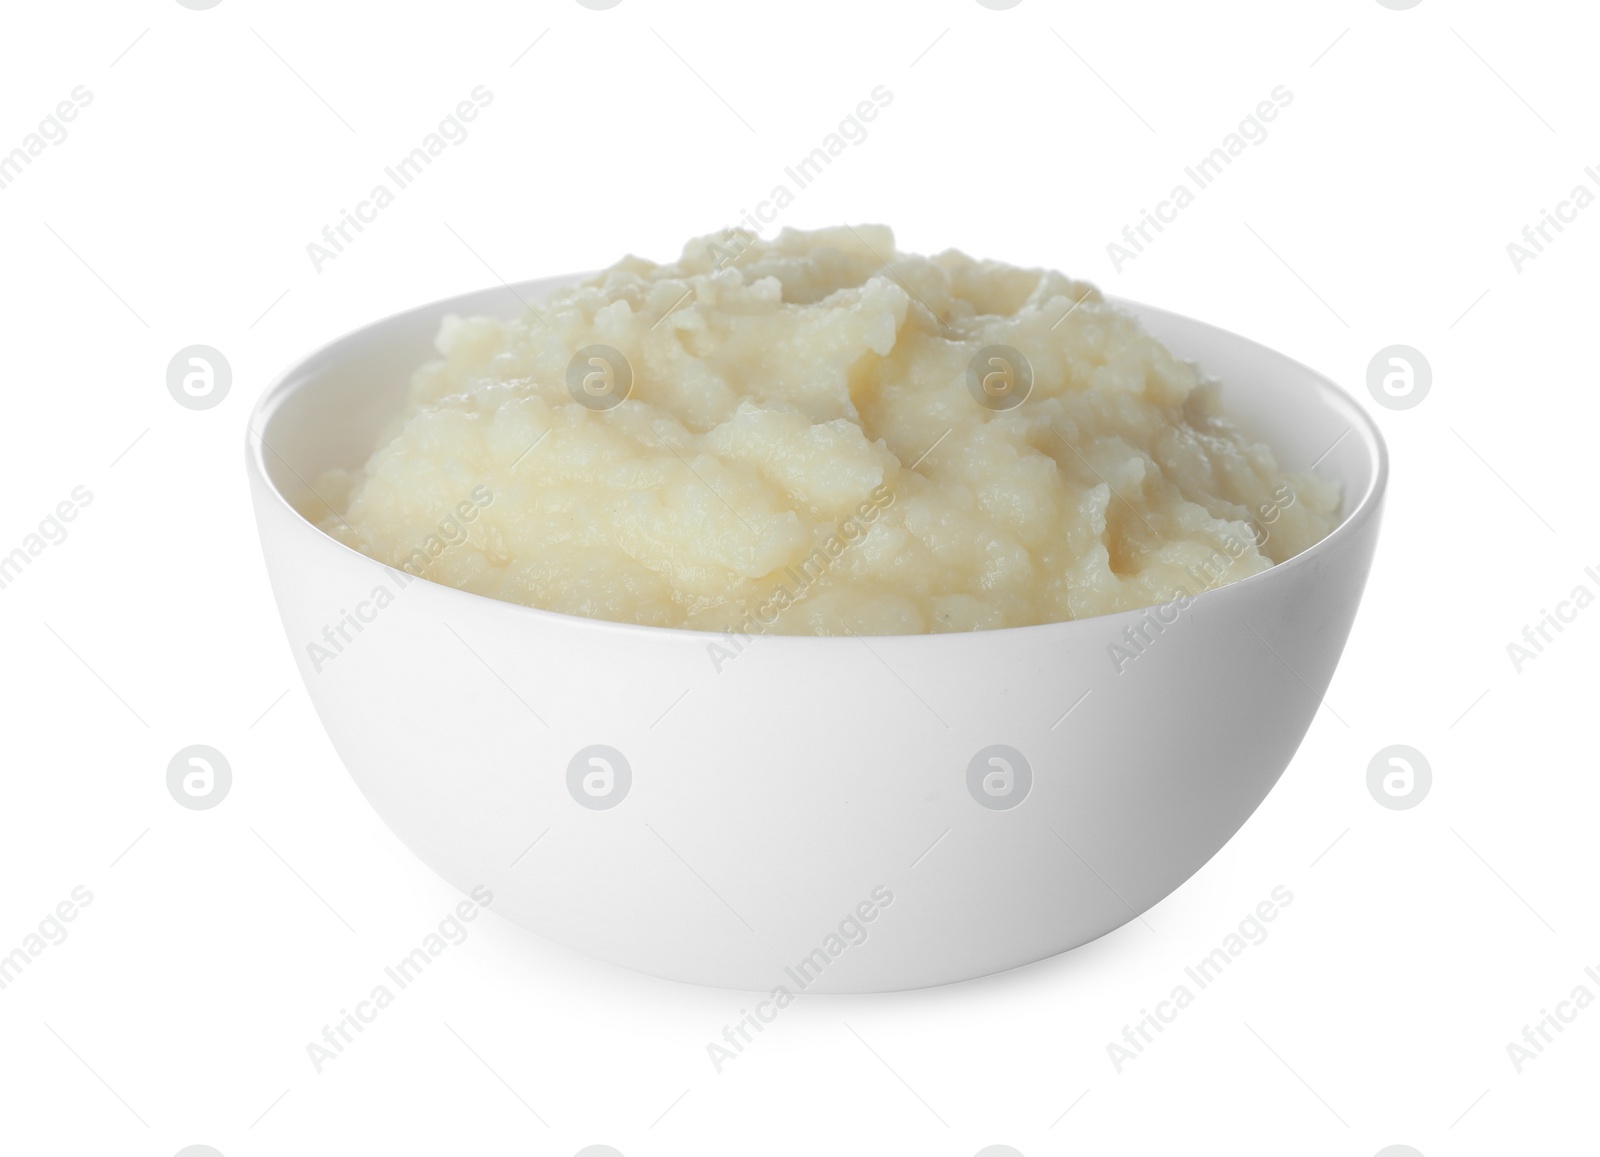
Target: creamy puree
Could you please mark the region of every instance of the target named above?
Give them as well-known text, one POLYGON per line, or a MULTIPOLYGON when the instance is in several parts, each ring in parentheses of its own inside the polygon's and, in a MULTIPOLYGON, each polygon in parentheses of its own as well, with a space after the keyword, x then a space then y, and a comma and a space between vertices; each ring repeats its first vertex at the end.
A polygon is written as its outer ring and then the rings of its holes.
POLYGON ((1156 604, 1255 574, 1310 547, 1334 526, 1340 497, 1332 482, 1279 469, 1270 448, 1241 434, 1218 407, 1218 388, 1085 284, 1051 272, 974 260, 952 250, 930 258, 898 253, 887 227, 786 231, 770 242, 739 233, 692 240, 674 264, 631 258, 511 319, 445 316, 435 342, 440 357, 415 371, 408 402, 362 469, 323 477, 318 522, 330 534, 387 565, 471 592, 564 613, 630 623, 741 633, 896 634, 990 629, 1073 619, 1156 604))

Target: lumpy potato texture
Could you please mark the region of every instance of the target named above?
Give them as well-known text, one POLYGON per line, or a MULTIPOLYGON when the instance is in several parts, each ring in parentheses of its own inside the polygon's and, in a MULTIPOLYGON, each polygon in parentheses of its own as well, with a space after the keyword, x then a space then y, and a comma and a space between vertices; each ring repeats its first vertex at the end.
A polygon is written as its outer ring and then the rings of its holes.
MULTIPOLYGON (((1313 545, 1335 525, 1339 495, 1330 481, 1280 471, 1269 448, 1242 435, 1218 408, 1218 390, 1087 285, 1056 273, 971 259, 953 250, 930 258, 898 253, 887 227, 784 230, 774 241, 727 233, 691 241, 672 265, 631 258, 510 318, 445 316, 435 340, 439 358, 416 370, 407 403, 362 468, 321 478, 319 522, 328 533, 385 564, 470 592, 577 616, 707 631, 872 635, 981 630, 1074 619, 1155 604, 1255 574, 1313 545), (968 373, 976 355, 996 345, 1019 351, 1032 371, 1031 393, 1006 409, 968 373), (620 352, 612 399, 631 368, 627 399, 607 409, 568 380, 575 354, 597 346, 620 352)), ((981 359, 978 380, 1010 402, 1020 391, 1019 367, 981 359)), ((582 359, 579 371, 601 391, 613 366, 582 359)))

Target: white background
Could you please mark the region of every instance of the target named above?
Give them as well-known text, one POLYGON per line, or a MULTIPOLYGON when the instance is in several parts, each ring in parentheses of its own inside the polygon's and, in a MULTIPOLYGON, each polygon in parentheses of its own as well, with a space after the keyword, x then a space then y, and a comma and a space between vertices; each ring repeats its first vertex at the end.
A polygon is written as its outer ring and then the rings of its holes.
POLYGON ((1593 1152, 1600 1007, 1588 1009, 1519 1075, 1505 1046, 1600 966, 1593 731, 1600 610, 1591 608, 1518 674, 1505 647, 1600 565, 1594 501, 1597 206, 1517 272, 1505 247, 1600 164, 1591 14, 1579 5, 1280 3, 980 6, 977 2, 682 5, 629 0, 606 12, 559 0, 409 4, 126 1, 10 7, 0 45, 0 151, 10 150, 78 84, 94 94, 69 131, 0 192, 5 354, 0 554, 80 485, 94 499, 0 597, 4 638, 6 802, 0 816, 0 953, 17 946, 79 884, 94 900, 0 996, 0 1151, 169 1155, 200 1142, 227 1154, 570 1153, 602 1141, 626 1154, 971 1153, 1000 1142, 1027 1154, 1197 1152, 1369 1155, 1403 1142, 1428 1155, 1593 1152), (627 250, 666 260, 688 236, 733 224, 879 84, 894 102, 784 215, 783 224, 888 221, 908 251, 945 249, 1049 266, 1254 337, 1330 374, 1372 409, 1390 442, 1395 470, 1380 555, 1345 658, 1300 753, 1259 812, 1212 862, 1140 921, 1068 955, 988 980, 904 995, 802 1000, 719 1075, 705 1052, 749 998, 644 978, 580 958, 487 915, 338 1060, 316 1073, 305 1049, 457 900, 384 829, 343 772, 298 682, 262 568, 242 471, 245 412, 271 375, 313 346, 398 308, 493 283, 605 265, 627 250), (1116 1072, 1105 1048, 1279 884, 1294 904, 1143 1056, 1116 1072), (479 84, 494 96, 470 132, 320 273, 305 247, 479 84), (1279 84, 1294 94, 1270 132, 1120 273, 1105 248, 1279 84), (1432 393, 1410 411, 1381 409, 1364 388, 1368 360, 1391 342, 1418 347, 1434 368, 1432 393), (168 758, 194 742, 225 752, 235 784, 214 811, 180 809, 164 787, 168 758), (235 377, 222 405, 193 413, 167 394, 167 361, 192 342, 223 350, 235 377), (1392 742, 1425 752, 1435 783, 1420 807, 1392 812, 1367 794, 1367 761, 1392 742))

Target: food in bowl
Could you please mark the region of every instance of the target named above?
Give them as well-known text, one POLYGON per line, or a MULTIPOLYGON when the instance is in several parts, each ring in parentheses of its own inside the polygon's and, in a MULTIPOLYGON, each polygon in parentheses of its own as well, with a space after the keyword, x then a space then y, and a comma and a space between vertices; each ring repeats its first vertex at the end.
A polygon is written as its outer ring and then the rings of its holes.
POLYGON ((327 533, 383 563, 464 591, 587 618, 738 634, 899 635, 980 630, 1071 620, 1149 606, 1257 574, 1320 541, 1339 520, 1336 483, 1280 468, 1271 449, 1231 424, 1219 402, 1219 387, 1083 281, 946 252, 930 258, 898 253, 887 227, 784 230, 774 241, 727 233, 690 241, 677 262, 661 265, 632 257, 509 318, 445 315, 435 343, 439 357, 415 370, 407 403, 361 468, 327 472, 315 488, 325 508, 309 512, 327 533))

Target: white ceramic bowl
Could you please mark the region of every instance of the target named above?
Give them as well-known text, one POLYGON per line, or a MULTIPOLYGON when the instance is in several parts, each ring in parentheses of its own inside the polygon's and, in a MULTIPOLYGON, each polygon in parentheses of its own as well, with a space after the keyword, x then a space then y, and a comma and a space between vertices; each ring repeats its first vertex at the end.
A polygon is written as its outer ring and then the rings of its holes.
MULTIPOLYGON (((1380 434, 1358 405, 1314 371, 1244 338, 1162 311, 1124 302, 1169 347, 1223 380, 1225 408, 1293 469, 1318 468, 1343 483, 1345 517, 1328 538, 1285 564, 1201 595, 1120 674, 1108 650, 1144 612, 977 633, 860 638, 759 637, 719 671, 707 650, 719 635, 587 620, 492 600, 397 573, 331 539, 296 512, 293 502, 326 467, 361 463, 402 400, 445 312, 514 314, 522 304, 503 286, 428 305, 366 326, 296 363, 269 388, 252 415, 248 467, 265 558, 287 633, 312 700, 341 758, 379 814, 422 859, 460 889, 489 886, 494 910, 559 943, 637 970, 689 982, 764 991, 862 992, 920 987, 985 975, 1060 953, 1109 932, 1161 900, 1217 852, 1260 803, 1288 764, 1318 708, 1352 624, 1377 539, 1388 462, 1380 434), (309 643, 337 653, 314 661, 309 643)), ((529 302, 575 279, 563 277, 514 287, 529 302)))

